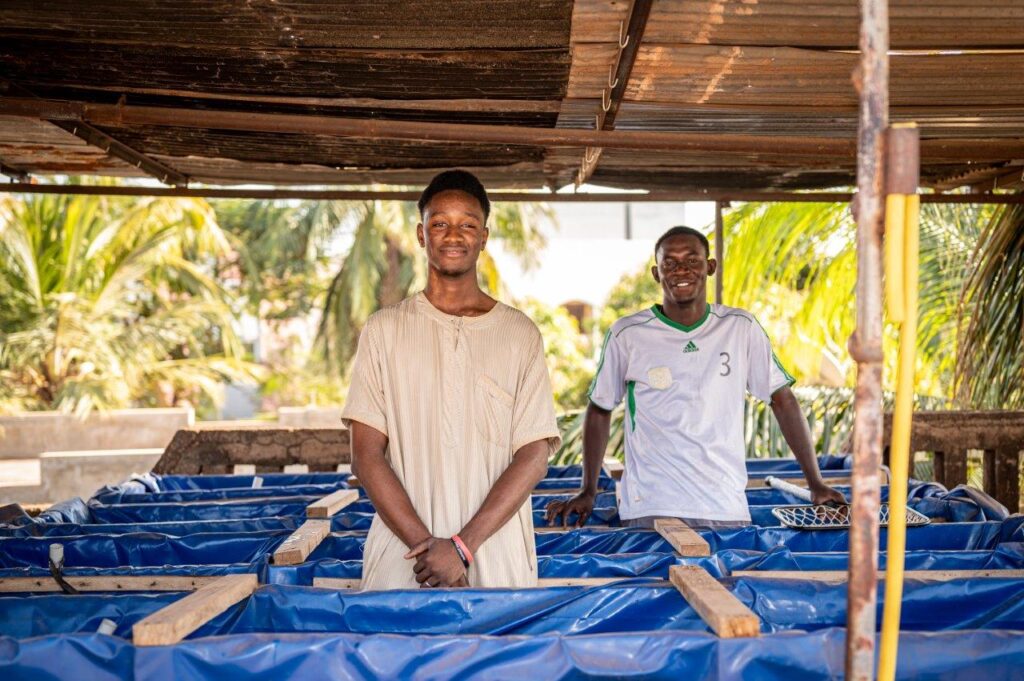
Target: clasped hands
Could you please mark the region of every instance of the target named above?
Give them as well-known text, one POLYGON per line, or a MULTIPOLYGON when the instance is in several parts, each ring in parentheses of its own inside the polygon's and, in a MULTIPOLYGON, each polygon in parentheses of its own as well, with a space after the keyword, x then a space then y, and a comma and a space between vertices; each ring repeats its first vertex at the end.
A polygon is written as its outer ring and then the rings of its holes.
POLYGON ((420 587, 468 587, 467 571, 450 538, 430 537, 414 545, 403 557, 408 560, 416 559, 413 569, 420 587))

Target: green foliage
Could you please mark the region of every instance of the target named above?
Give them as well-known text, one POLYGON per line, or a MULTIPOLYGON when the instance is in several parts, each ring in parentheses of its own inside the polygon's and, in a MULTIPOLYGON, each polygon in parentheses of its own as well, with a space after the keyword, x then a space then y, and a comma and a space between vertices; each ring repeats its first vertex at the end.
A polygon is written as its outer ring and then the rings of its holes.
POLYGON ((544 340, 545 352, 556 405, 561 409, 581 408, 586 402, 586 394, 594 369, 593 362, 589 359, 590 349, 588 339, 580 333, 576 320, 563 307, 551 307, 533 298, 515 303, 517 307, 536 323, 544 340))
POLYGON ((341 201, 279 201, 224 200, 213 202, 218 223, 225 232, 231 235, 235 249, 235 257, 220 264, 221 278, 238 277, 250 312, 263 318, 287 318, 303 315, 318 307, 322 302, 328 284, 329 248, 357 203, 341 201))
POLYGON ((662 296, 660 285, 654 280, 650 270, 655 265, 653 256, 635 273, 624 275, 612 289, 602 309, 599 322, 602 333, 611 327, 617 319, 628 315, 661 302, 662 296))
POLYGON ((426 282, 426 266, 416 239, 415 229, 418 219, 415 205, 408 202, 382 201, 367 201, 355 205, 350 217, 355 225, 351 246, 344 257, 340 268, 329 284, 318 334, 317 344, 332 371, 345 371, 354 355, 360 331, 371 314, 382 307, 399 302, 426 282))
POLYGON ((1024 409, 1024 206, 1006 206, 996 211, 978 239, 967 265, 968 274, 961 292, 960 361, 957 366, 957 387, 960 400, 976 408, 1024 409))
POLYGON ((221 379, 249 380, 255 368, 242 361, 242 348, 234 333, 230 294, 211 276, 216 262, 233 252, 226 235, 219 229, 210 206, 202 200, 174 199, 130 200, 80 196, 39 195, 26 198, 7 196, 0 203, 0 409, 64 409, 84 413, 92 409, 169 403, 178 395, 216 400, 221 379))

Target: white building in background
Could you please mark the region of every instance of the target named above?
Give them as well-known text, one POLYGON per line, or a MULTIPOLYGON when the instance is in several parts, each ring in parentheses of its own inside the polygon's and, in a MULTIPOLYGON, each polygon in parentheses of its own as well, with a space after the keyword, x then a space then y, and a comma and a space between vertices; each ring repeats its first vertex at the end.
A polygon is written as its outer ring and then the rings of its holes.
POLYGON ((515 258, 502 250, 500 242, 494 242, 489 248, 510 291, 517 297, 532 297, 554 306, 573 300, 583 301, 593 306, 595 314, 599 314, 610 290, 624 274, 633 273, 643 265, 652 254, 656 238, 672 226, 685 225, 710 233, 713 229, 714 202, 660 203, 551 203, 558 225, 557 230, 548 231, 548 246, 542 254, 540 267, 525 273, 515 258))

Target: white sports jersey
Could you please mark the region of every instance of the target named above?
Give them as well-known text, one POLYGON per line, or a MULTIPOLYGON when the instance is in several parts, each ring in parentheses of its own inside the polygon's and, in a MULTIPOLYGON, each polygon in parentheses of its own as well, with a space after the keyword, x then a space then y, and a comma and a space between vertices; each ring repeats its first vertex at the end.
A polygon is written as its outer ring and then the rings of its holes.
POLYGON ((750 312, 722 305, 708 305, 703 319, 688 327, 668 319, 658 305, 618 320, 606 336, 600 362, 588 396, 595 405, 610 410, 626 397, 625 436, 625 468, 619 493, 620 518, 633 519, 648 516, 689 517, 711 520, 750 521, 745 495, 744 398, 747 391, 767 403, 774 392, 795 382, 774 356, 768 336, 750 312))

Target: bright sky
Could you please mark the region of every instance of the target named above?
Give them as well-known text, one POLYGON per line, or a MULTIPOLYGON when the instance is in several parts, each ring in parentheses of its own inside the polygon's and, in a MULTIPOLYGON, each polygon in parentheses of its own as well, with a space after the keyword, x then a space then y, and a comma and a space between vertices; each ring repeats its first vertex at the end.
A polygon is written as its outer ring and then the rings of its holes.
POLYGON ((582 300, 597 308, 603 304, 610 290, 623 274, 635 272, 650 256, 656 238, 670 227, 685 224, 710 234, 714 217, 714 204, 707 202, 682 203, 552 203, 559 229, 548 228, 548 246, 540 257, 540 267, 524 273, 515 258, 504 252, 497 242, 488 246, 510 291, 517 297, 532 297, 550 305, 559 305, 571 300, 582 300), (629 208, 633 239, 625 239, 627 204, 629 208))

